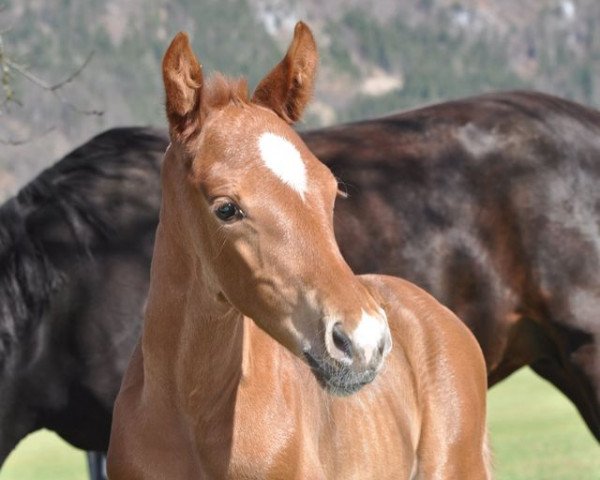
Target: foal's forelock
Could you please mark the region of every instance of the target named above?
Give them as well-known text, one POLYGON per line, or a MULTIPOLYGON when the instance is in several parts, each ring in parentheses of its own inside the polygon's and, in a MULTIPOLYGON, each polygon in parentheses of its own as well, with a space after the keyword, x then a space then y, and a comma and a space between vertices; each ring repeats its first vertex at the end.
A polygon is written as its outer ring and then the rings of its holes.
POLYGON ((205 113, 211 110, 216 110, 221 109, 230 104, 241 105, 250 104, 247 81, 245 78, 230 78, 216 71, 208 80, 202 98, 202 109, 205 113))

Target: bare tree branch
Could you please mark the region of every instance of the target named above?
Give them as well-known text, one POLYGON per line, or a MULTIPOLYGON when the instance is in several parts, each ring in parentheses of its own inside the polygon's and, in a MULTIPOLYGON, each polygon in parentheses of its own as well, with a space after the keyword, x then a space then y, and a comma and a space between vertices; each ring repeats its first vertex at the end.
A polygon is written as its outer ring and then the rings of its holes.
POLYGON ((0 78, 4 98, 0 102, 0 114, 7 105, 13 103, 21 106, 21 102, 16 98, 12 84, 14 71, 38 87, 53 94, 60 102, 76 112, 85 115, 101 116, 105 112, 95 109, 83 109, 68 100, 61 94, 60 89, 70 83, 77 78, 90 62, 94 54, 92 50, 81 65, 77 68, 66 78, 56 83, 51 84, 34 74, 24 66, 16 62, 7 55, 3 42, 2 33, 0 33, 0 78))
POLYGON ((20 139, 6 139, 0 138, 0 144, 7 146, 18 146, 26 144, 45 136, 55 130, 54 125, 41 133, 24 138, 20 139))
POLYGON ((55 84, 49 84, 32 73, 23 66, 18 64, 7 58, 4 60, 7 66, 15 70, 28 80, 43 89, 54 92, 72 81, 80 74, 90 61, 94 55, 94 51, 92 51, 85 60, 80 67, 79 67, 65 79, 55 84))
MULTIPOLYGON (((35 75, 23 66, 14 62, 9 58, 4 58, 3 64, 7 66, 9 70, 13 70, 35 85, 55 95, 59 101, 80 114, 101 116, 104 112, 100 110, 92 109, 82 109, 64 98, 59 91, 63 87, 74 80, 84 69, 92 59, 94 52, 92 51, 81 65, 76 70, 63 80, 54 84, 50 84, 35 75)), ((0 59, 2 54, 0 53, 0 59)))
POLYGON ((9 66, 6 62, 6 55, 5 53, 2 35, 0 35, 0 72, 1 70, 0 79, 2 84, 2 88, 4 95, 0 108, 4 108, 5 105, 12 102, 17 103, 12 86, 12 77, 11 70, 9 66))

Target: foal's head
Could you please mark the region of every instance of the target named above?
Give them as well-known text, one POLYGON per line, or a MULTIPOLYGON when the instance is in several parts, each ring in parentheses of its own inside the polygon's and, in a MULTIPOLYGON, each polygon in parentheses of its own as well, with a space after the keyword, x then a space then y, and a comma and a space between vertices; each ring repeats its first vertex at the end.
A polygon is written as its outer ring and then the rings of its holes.
POLYGON ((193 262, 197 261, 211 295, 253 319, 262 329, 309 364, 322 384, 337 394, 351 393, 373 380, 391 346, 391 339, 385 313, 369 291, 353 274, 339 252, 333 233, 333 208, 338 184, 327 167, 315 158, 290 125, 299 119, 311 95, 317 61, 316 47, 310 30, 300 22, 296 27, 293 41, 285 57, 260 83, 252 97, 248 99, 245 82, 216 77, 205 83, 200 65, 190 48, 187 36, 180 33, 174 39, 163 60, 163 75, 166 93, 166 107, 172 143, 166 155, 163 177, 164 196, 174 206, 162 215, 176 215, 178 234, 193 262))

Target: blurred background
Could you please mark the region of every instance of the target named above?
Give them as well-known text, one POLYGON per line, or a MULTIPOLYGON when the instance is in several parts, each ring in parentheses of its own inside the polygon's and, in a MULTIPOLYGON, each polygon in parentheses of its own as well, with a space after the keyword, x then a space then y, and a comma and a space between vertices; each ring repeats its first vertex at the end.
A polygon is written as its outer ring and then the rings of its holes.
MULTIPOLYGON (((594 106, 600 105, 600 3, 596 0, 410 0, 304 0, 97 0, 90 2, 71 0, 0 0, 0 200, 4 200, 42 169, 102 130, 117 125, 165 125, 159 61, 176 31, 187 30, 206 71, 217 70, 236 76, 247 76, 251 87, 279 60, 289 42, 294 24, 301 19, 307 22, 315 34, 321 54, 321 66, 314 101, 299 129, 305 129, 371 117, 434 102, 495 90, 538 89, 594 106)), ((567 400, 526 370, 491 391, 490 418, 498 479, 600 479, 600 450, 567 400)), ((50 433, 42 432, 24 441, 0 472, 0 480, 85 478, 84 454, 66 446, 50 433)))
POLYGON ((314 31, 320 49, 321 65, 315 100, 301 128, 321 126, 384 114, 391 111, 492 90, 534 88, 593 105, 600 105, 600 31, 596 28, 600 19, 600 3, 596 0, 410 0, 305 0, 98 0, 91 2, 67 0, 0 0, 1 63, 8 58, 48 84, 57 84, 75 73, 93 51, 93 58, 73 80, 57 91, 64 100, 12 70, 2 78, 5 98, 7 83, 12 90, 12 101, 3 102, 0 120, 0 170, 0 193, 12 192, 34 173, 101 130, 117 125, 164 124, 160 70, 161 57, 173 35, 181 29, 190 33, 196 51, 207 71, 219 70, 232 75, 248 77, 251 88, 277 61, 288 43, 295 22, 303 18, 314 31))

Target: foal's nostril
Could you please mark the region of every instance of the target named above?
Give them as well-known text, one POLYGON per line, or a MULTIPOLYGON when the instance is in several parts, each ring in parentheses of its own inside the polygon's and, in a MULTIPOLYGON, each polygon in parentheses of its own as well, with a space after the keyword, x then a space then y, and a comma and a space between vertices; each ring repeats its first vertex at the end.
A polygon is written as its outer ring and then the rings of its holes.
POLYGON ((392 340, 391 336, 388 330, 388 332, 381 340, 378 345, 377 351, 378 355, 378 359, 383 359, 390 352, 392 345, 392 340))
POLYGON ((332 337, 335 347, 339 350, 344 353, 344 355, 350 359, 352 359, 353 355, 353 350, 352 343, 350 339, 343 329, 341 323, 337 323, 333 326, 332 333, 332 337))
POLYGON ((379 344, 378 349, 379 356, 381 357, 383 356, 386 345, 386 343, 385 339, 382 339, 379 344))

